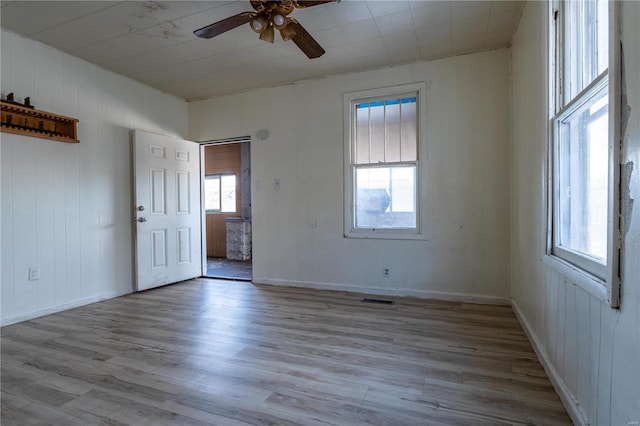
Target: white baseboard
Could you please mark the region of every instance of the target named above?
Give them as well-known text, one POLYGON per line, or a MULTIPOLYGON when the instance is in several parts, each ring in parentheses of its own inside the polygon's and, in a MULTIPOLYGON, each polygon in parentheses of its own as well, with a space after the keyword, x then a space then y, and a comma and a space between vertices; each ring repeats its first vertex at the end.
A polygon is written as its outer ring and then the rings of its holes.
POLYGON ((123 288, 87 298, 81 299, 74 301, 49 307, 35 311, 7 318, 0 320, 0 326, 5 326, 29 320, 51 314, 75 308, 97 302, 129 294, 134 291, 130 288, 123 288))
POLYGON ((516 316, 523 328, 525 333, 530 341, 537 356, 544 368, 569 415, 574 425, 581 426, 589 426, 588 420, 580 407, 580 405, 576 398, 571 392, 551 362, 546 351, 540 342, 529 323, 516 303, 512 298, 511 305, 516 316))
POLYGON ((417 290, 397 288, 387 288, 356 286, 347 284, 314 282, 302 281, 282 280, 253 277, 252 283, 278 286, 308 288, 321 290, 342 291, 375 295, 406 297, 414 297, 424 299, 432 299, 483 304, 510 305, 510 298, 463 293, 445 292, 425 290, 417 290))

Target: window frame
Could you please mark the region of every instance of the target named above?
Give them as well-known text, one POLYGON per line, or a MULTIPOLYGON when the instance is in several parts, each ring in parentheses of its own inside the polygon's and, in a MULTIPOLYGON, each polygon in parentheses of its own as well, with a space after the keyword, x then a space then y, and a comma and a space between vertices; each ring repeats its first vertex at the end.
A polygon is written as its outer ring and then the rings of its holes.
POLYGON ((571 99, 565 84, 568 72, 563 62, 564 58, 565 26, 563 20, 567 4, 558 0, 549 2, 549 85, 549 147, 547 171, 548 176, 547 201, 547 237, 545 263, 571 278, 573 282, 601 300, 605 301, 612 307, 619 307, 621 278, 620 268, 622 244, 622 234, 620 228, 620 166, 621 150, 620 127, 620 49, 619 22, 619 7, 616 2, 608 2, 609 29, 608 36, 609 51, 608 68, 571 99), (608 91, 608 163, 607 196, 607 259, 604 265, 589 257, 565 248, 557 244, 559 195, 558 180, 558 169, 559 129, 560 123, 574 112, 592 100, 596 93, 606 87, 608 91))
POLYGON ((344 144, 344 238, 363 238, 425 240, 424 213, 426 209, 425 202, 423 175, 426 162, 426 83, 420 82, 374 89, 362 90, 343 94, 344 144), (357 103, 365 102, 373 98, 382 99, 399 98, 409 96, 416 96, 416 153, 417 157, 416 161, 383 162, 359 165, 355 163, 354 158, 355 107, 357 103), (416 224, 415 228, 367 228, 355 226, 355 170, 358 168, 403 166, 408 164, 415 164, 415 194, 416 224))

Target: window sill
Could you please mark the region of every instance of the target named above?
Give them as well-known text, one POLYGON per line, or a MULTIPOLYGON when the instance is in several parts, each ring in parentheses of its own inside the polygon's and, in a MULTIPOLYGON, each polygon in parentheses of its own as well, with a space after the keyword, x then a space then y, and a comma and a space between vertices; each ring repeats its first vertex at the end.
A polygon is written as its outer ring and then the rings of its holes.
POLYGON ((603 302, 608 302, 608 298, 606 288, 606 282, 567 262, 553 255, 545 255, 543 258, 543 263, 548 267, 560 274, 572 283, 576 285, 594 297, 603 302))
POLYGON ((367 239, 375 239, 398 240, 410 240, 425 241, 427 240, 426 236, 419 234, 408 234, 388 232, 348 232, 344 234, 344 238, 367 239))

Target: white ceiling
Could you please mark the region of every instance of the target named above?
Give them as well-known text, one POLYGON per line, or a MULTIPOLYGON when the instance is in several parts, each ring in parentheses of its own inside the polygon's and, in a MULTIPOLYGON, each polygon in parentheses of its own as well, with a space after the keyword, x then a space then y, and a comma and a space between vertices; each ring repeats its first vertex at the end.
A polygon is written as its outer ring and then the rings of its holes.
POLYGON ((346 0, 336 3, 296 10, 292 14, 326 50, 325 56, 310 60, 291 42, 283 42, 277 34, 275 44, 264 43, 246 24, 212 39, 199 39, 192 34, 194 30, 241 12, 253 10, 247 1, 2 1, 0 12, 2 27, 53 47, 186 100, 193 100, 261 87, 279 85, 306 79, 490 49, 509 45, 523 7, 524 1, 416 1, 346 0))

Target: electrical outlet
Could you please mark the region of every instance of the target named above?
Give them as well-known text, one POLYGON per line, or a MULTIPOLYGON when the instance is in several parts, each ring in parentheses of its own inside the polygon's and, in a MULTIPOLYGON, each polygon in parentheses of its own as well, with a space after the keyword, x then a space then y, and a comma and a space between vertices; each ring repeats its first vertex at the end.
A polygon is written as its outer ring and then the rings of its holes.
POLYGON ((388 268, 383 268, 383 277, 389 277, 390 275, 390 269, 388 268))
POLYGON ((30 267, 28 272, 29 274, 29 281, 35 281, 40 279, 40 272, 38 267, 30 267))

